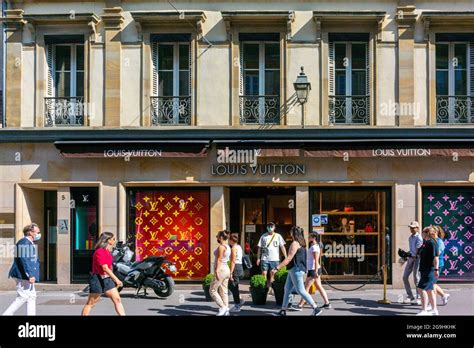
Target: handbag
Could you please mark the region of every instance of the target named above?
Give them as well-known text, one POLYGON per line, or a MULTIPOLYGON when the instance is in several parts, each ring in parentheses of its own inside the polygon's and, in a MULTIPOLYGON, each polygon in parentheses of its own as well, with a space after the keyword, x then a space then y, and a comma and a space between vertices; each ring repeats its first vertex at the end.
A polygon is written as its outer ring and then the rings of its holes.
POLYGON ((253 266, 250 258, 249 255, 244 255, 242 258, 242 263, 245 269, 249 269, 250 270, 253 266))

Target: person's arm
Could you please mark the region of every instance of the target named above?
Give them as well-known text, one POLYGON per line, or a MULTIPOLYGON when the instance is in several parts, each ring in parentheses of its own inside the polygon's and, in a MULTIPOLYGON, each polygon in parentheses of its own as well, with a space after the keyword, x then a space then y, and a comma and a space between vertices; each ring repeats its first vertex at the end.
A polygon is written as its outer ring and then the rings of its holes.
POLYGON ((232 276, 234 271, 237 257, 237 248, 232 248, 231 250, 231 254, 230 275, 231 279, 233 278, 232 276))
POLYGON ((296 253, 299 247, 299 246, 298 242, 295 241, 294 240, 290 246, 288 254, 282 262, 277 266, 276 270, 278 270, 284 267, 285 266, 292 260, 296 253))
POLYGON ((123 283, 117 278, 113 272, 108 266, 107 264, 104 264, 101 266, 103 271, 110 276, 115 283, 116 283, 117 287, 123 287, 123 283))
POLYGON ((34 247, 34 245, 30 245, 25 243, 20 243, 20 241, 17 245, 17 247, 18 259, 21 264, 23 270, 30 283, 35 283, 36 281, 32 267, 31 262, 32 254, 30 254, 35 252, 34 247))
POLYGON ((418 235, 415 246, 416 248, 416 256, 418 255, 419 251, 423 244, 423 240, 420 235, 419 237, 418 235))
POLYGON ((435 277, 438 278, 439 276, 439 250, 437 241, 435 241, 431 244, 433 244, 433 248, 434 262, 433 260, 435 272, 435 277))
POLYGON ((218 269, 220 264, 221 264, 225 250, 225 248, 223 245, 219 245, 217 259, 214 266, 214 275, 216 280, 219 280, 218 269))
POLYGON ((257 256, 256 265, 259 266, 260 264, 261 252, 261 248, 262 247, 258 246, 257 256))
POLYGON ((281 235, 279 236, 280 240, 280 248, 285 259, 287 256, 287 252, 285 246, 286 242, 285 241, 281 235))
POLYGON ((318 275, 318 269, 320 268, 319 259, 319 254, 321 253, 317 252, 313 252, 313 256, 315 261, 315 276, 316 278, 320 277, 318 275))

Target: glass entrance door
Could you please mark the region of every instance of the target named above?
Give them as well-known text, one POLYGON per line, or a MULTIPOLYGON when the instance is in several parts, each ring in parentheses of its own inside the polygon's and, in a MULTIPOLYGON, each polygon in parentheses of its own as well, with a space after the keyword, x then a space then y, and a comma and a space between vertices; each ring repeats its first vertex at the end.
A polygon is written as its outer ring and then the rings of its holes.
POLYGON ((49 281, 56 281, 57 279, 56 259, 57 251, 57 191, 44 191, 45 213, 45 244, 45 267, 44 280, 49 281))
POLYGON ((70 189, 71 195, 71 223, 72 267, 72 282, 80 282, 87 279, 92 268, 92 256, 98 236, 98 187, 85 188, 80 187, 75 187, 70 189))
POLYGON ((295 217, 295 192, 294 188, 262 187, 264 188, 251 188, 245 189, 239 188, 231 189, 231 232, 240 232, 240 241, 245 253, 249 255, 254 265, 251 274, 259 273, 259 269, 255 267, 258 248, 258 242, 262 234, 266 232, 266 224, 273 221, 276 225, 276 232, 282 235, 282 236, 288 243, 290 239, 289 233, 291 228, 296 222, 295 217))

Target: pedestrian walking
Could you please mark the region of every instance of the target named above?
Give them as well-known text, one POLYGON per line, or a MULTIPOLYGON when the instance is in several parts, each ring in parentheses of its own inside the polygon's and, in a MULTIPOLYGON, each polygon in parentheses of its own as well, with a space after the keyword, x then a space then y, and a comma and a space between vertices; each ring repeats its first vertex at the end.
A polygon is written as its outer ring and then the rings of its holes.
POLYGON ((420 304, 420 302, 417 294, 413 295, 412 288, 409 279, 412 273, 415 286, 416 287, 419 282, 420 278, 419 271, 419 262, 418 251, 423 244, 423 240, 420 234, 419 229, 419 223, 416 221, 412 221, 409 226, 411 234, 409 238, 409 250, 410 256, 407 260, 403 275, 403 281, 407 296, 403 303, 420 304))
POLYGON ((306 242, 304 236, 304 231, 301 227, 293 226, 290 232, 292 242, 290 246, 288 254, 285 258, 273 271, 274 273, 283 267, 287 265, 288 275, 285 283, 283 303, 281 309, 278 313, 279 316, 286 316, 286 311, 287 311, 293 289, 296 289, 297 293, 302 296, 305 301, 310 304, 313 309, 312 315, 321 315, 322 310, 318 308, 310 294, 306 291, 304 283, 304 276, 307 270, 307 257, 306 242))
POLYGON ((436 302, 436 294, 434 290, 434 286, 437 278, 439 277, 439 269, 438 246, 437 242, 434 238, 435 233, 433 227, 428 227, 423 230, 422 235, 424 242, 420 250, 420 264, 419 268, 420 272, 420 280, 418 286, 418 290, 421 297, 422 311, 416 315, 438 315, 438 312, 436 302), (428 303, 431 307, 431 309, 428 308, 428 303))
MULTIPOLYGON (((325 309, 332 308, 330 303, 326 292, 322 285, 321 280, 322 271, 321 260, 321 249, 319 244, 317 241, 318 237, 316 233, 310 233, 308 237, 309 247, 307 257, 307 277, 305 283, 305 288, 308 293, 310 292, 310 288, 315 284, 317 290, 320 293, 324 303, 320 308, 325 309)), ((301 310, 306 302, 302 297, 301 301, 295 309, 297 310, 301 310)))
POLYGON ((123 287, 123 284, 113 272, 112 264, 113 260, 111 252, 117 240, 112 232, 103 232, 100 236, 94 250, 92 265, 92 271, 89 280, 89 288, 90 290, 87 302, 82 311, 82 315, 85 316, 89 315, 91 310, 98 302, 102 294, 104 294, 112 300, 117 314, 123 316, 126 314, 117 288, 123 287))
POLYGON ((229 315, 228 292, 228 284, 230 276, 230 269, 228 263, 230 260, 231 250, 228 241, 230 235, 230 231, 219 231, 216 236, 219 246, 215 249, 214 254, 215 259, 214 266, 214 279, 210 286, 210 295, 220 308, 216 316, 225 316, 229 315))
POLYGON ((13 264, 9 272, 9 278, 13 278, 16 283, 16 289, 17 295, 15 299, 5 311, 3 315, 8 316, 12 315, 26 303, 27 305, 27 315, 32 316, 36 315, 36 296, 35 284, 39 281, 40 275, 40 262, 39 262, 37 246, 35 243, 41 239, 41 234, 39 226, 35 223, 31 223, 23 228, 24 237, 17 242, 15 249, 15 255, 13 264))
MULTIPOLYGON (((434 226, 433 232, 436 234, 431 237, 436 239, 438 245, 439 257, 439 274, 441 275, 444 266, 445 246, 444 241, 445 235, 444 230, 439 226, 434 226)), ((439 278, 436 278, 434 288, 437 295, 441 296, 443 305, 447 305, 449 300, 450 294, 445 292, 437 283, 439 278)))
POLYGON ((243 264, 243 251, 242 247, 238 243, 239 239, 239 235, 236 233, 230 233, 229 244, 231 248, 231 260, 230 272, 229 289, 233 296, 234 302, 234 306, 230 310, 230 312, 241 312, 241 306, 245 303, 241 298, 239 286, 239 282, 243 277, 244 273, 243 264))

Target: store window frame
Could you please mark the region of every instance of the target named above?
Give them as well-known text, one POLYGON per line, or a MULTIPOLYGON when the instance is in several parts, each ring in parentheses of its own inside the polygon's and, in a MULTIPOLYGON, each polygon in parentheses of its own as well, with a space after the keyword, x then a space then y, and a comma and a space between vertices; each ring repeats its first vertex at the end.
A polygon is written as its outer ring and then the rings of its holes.
MULTIPOLYGON (((211 190, 210 186, 188 187, 160 186, 135 186, 131 187, 126 187, 126 223, 125 242, 135 242, 134 223, 134 219, 131 218, 130 210, 131 204, 131 196, 140 191, 160 191, 164 192, 169 191, 181 191, 185 192, 200 191, 207 191, 209 204, 208 218, 209 224, 209 252, 206 260, 209 266, 209 271, 212 272, 211 256, 212 250, 211 251, 213 233, 217 233, 217 231, 213 232, 211 224, 211 190)), ((180 280, 177 281, 184 284, 189 283, 197 283, 201 281, 197 280, 180 280)), ((135 260, 135 249, 134 252, 133 260, 135 260)), ((173 260, 169 259, 168 260, 173 262, 173 260)))
MULTIPOLYGON (((384 231, 378 231, 377 242, 378 251, 376 256, 378 257, 377 263, 378 271, 385 261, 387 267, 387 283, 391 285, 392 279, 392 266, 394 239, 393 227, 394 221, 392 209, 393 186, 364 186, 360 187, 342 186, 309 186, 309 217, 308 226, 312 231, 312 214, 326 214, 327 212, 316 212, 314 204, 314 195, 318 192, 332 192, 337 190, 358 192, 363 191, 373 191, 385 194, 385 209, 383 209, 385 213, 385 225, 384 231), (385 252, 385 260, 383 258, 385 252)), ((377 274, 369 275, 356 275, 352 276, 342 275, 330 275, 324 275, 324 278, 342 282, 353 281, 362 281, 373 278, 377 274)), ((380 207, 377 214, 381 214, 380 207)), ((379 282, 382 282, 382 278, 378 278, 379 282)), ((324 255, 323 257, 323 266, 324 264, 324 255)), ((377 220, 380 221, 380 216, 377 220)), ((319 240, 322 241, 322 236, 319 240)), ((326 237, 329 235, 325 233, 326 237)))

